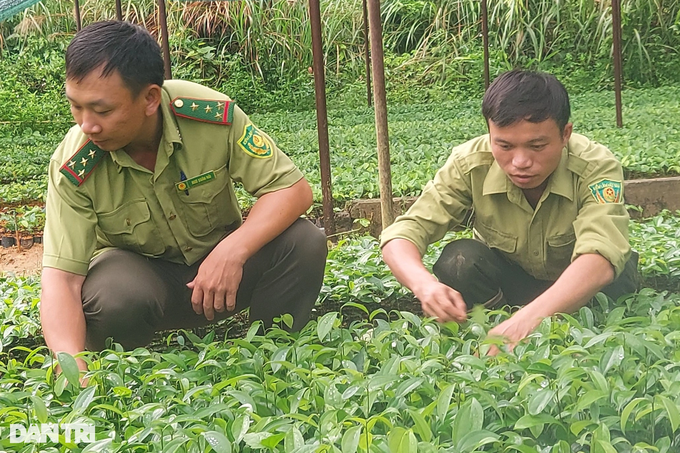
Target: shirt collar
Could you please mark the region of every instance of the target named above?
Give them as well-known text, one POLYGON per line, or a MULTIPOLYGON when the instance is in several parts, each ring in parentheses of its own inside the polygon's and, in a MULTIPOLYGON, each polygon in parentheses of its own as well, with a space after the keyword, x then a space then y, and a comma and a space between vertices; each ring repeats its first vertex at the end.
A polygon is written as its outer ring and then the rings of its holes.
MULTIPOLYGON (((163 126, 163 132, 159 148, 159 152, 165 152, 168 157, 177 149, 183 146, 183 144, 175 118, 170 108, 170 97, 166 91, 162 88, 161 93, 162 99, 159 107, 161 110, 163 126)), ((109 153, 119 173, 121 172, 123 167, 133 167, 137 165, 124 150, 120 149, 109 153)))

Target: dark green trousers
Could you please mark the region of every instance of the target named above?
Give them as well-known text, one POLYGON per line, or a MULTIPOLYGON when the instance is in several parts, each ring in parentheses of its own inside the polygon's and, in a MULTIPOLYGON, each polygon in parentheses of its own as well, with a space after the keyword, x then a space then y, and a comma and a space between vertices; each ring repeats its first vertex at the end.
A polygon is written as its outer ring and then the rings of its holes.
MULTIPOLYGON (((210 323, 205 317, 194 312, 190 301, 192 292, 186 285, 195 278, 202 260, 190 266, 145 257, 130 251, 115 249, 102 254, 91 263, 82 291, 83 307, 87 324, 86 345, 89 350, 102 350, 109 336, 127 349, 148 345, 158 330, 204 326, 210 323)), ((293 330, 300 330, 308 321, 322 284, 327 252, 326 236, 308 220, 298 219, 293 225, 265 246, 246 262, 236 299, 236 309, 231 312, 215 313, 215 322, 249 307, 250 320, 262 320, 266 326, 271 325, 274 318, 286 313, 292 314, 294 321, 293 330)))
MULTIPOLYGON (((447 244, 432 270, 440 281, 461 293, 469 309, 476 304, 483 304, 489 308, 505 305, 520 306, 527 304, 551 286, 555 282, 536 279, 518 265, 508 260, 497 250, 491 249, 482 242, 472 239, 460 239, 447 244)), ((639 289, 639 277, 637 268, 638 254, 633 252, 622 273, 614 282, 602 289, 603 293, 615 300, 625 294, 633 293, 639 289)))

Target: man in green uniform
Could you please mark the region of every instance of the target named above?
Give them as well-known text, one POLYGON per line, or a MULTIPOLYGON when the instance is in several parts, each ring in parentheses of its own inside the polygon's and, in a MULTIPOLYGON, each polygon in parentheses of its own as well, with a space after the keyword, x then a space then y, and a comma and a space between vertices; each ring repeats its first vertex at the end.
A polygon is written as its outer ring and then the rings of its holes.
POLYGON ((421 301, 424 313, 441 321, 465 321, 467 311, 475 304, 497 307, 506 304, 524 306, 510 318, 491 330, 489 335, 504 336, 511 347, 534 330, 543 318, 558 313, 573 312, 585 304, 600 290, 614 298, 637 289, 637 256, 631 251, 628 240, 628 215, 623 203, 623 174, 621 165, 607 148, 571 131, 569 96, 560 82, 550 74, 514 70, 500 75, 489 88, 483 98, 482 109, 490 133, 473 139, 455 148, 446 163, 426 186, 415 204, 382 233, 383 258, 398 279, 421 301), (462 223, 471 209, 475 239, 455 240, 446 246, 433 268, 434 276, 424 266, 421 259, 429 244, 442 238, 447 231, 462 223))
POLYGON ((145 29, 125 22, 113 21, 91 24, 76 35, 66 51, 66 93, 76 125, 71 129, 50 161, 42 282, 41 320, 46 341, 50 349, 74 354, 85 349, 103 349, 109 336, 128 349, 148 344, 156 330, 204 325, 250 307, 250 318, 271 325, 273 318, 289 312, 294 317, 293 330, 306 324, 322 283, 327 250, 325 235, 309 221, 298 218, 312 205, 312 192, 304 177, 287 156, 228 97, 195 83, 163 80, 164 68, 159 46, 145 29), (257 199, 243 224, 232 181, 240 182, 257 199))

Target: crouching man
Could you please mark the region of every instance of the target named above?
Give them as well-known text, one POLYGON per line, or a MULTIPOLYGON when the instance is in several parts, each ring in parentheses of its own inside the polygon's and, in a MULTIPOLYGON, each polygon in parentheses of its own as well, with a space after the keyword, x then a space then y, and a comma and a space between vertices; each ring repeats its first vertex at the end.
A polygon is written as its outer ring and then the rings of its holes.
POLYGON ((76 125, 69 131, 50 161, 42 282, 41 320, 46 341, 51 350, 74 354, 86 349, 101 350, 110 336, 127 349, 148 344, 157 330, 195 327, 218 321, 249 306, 251 320, 262 320, 266 326, 276 317, 289 312, 294 318, 293 330, 304 327, 321 288, 327 251, 325 235, 309 221, 299 218, 312 205, 312 191, 300 171, 263 131, 256 127, 229 97, 198 84, 175 80, 163 81, 164 67, 159 46, 146 29, 124 22, 110 21, 93 24, 78 32, 66 51, 66 94, 76 125), (243 223, 232 180, 258 198, 243 223))
POLYGON ((568 94, 560 82, 550 74, 515 70, 500 75, 485 93, 481 107, 490 132, 454 148, 447 162, 427 185, 414 205, 382 233, 381 244, 384 259, 398 280, 412 291, 422 304, 424 313, 441 321, 465 321, 467 310, 477 303, 490 308, 506 305, 523 306, 513 316, 491 330, 490 335, 503 336, 511 347, 534 330, 544 317, 576 311, 600 291, 615 299, 638 288, 637 255, 631 252, 628 240, 628 217, 623 198, 623 174, 621 165, 606 147, 572 132, 568 94), (423 266, 422 257, 429 244, 442 238, 448 230, 461 224, 470 209, 473 213, 474 239, 457 240, 447 244, 433 268, 434 276, 423 266))

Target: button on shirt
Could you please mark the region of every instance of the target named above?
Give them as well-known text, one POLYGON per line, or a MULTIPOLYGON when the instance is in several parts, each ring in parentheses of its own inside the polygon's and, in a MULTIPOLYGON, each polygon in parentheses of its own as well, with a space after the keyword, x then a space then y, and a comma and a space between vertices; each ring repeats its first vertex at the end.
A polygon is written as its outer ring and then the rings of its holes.
POLYGON ((90 260, 99 253, 111 247, 127 249, 147 256, 190 265, 207 255, 218 242, 242 223, 241 215, 231 180, 240 182, 249 193, 257 196, 292 186, 304 176, 266 134, 258 132, 271 143, 272 152, 269 157, 252 156, 237 145, 247 127, 252 132, 252 123, 239 108, 235 107, 231 125, 213 124, 175 116, 170 107, 171 101, 177 97, 208 99, 225 102, 230 98, 199 84, 181 81, 166 81, 163 86, 161 107, 163 130, 154 172, 139 165, 123 150, 106 153, 92 173, 79 187, 60 174, 59 168, 88 141, 78 126, 73 127, 55 152, 50 162, 43 265, 86 276, 90 260), (195 178, 201 183, 180 191, 176 183, 195 178))
POLYGON ((425 187, 422 194, 409 210, 382 232, 381 246, 396 238, 410 240, 423 255, 429 244, 442 238, 447 231, 461 224, 468 210, 473 209, 475 237, 503 254, 537 279, 555 281, 577 255, 598 253, 612 264, 618 277, 630 255, 628 236, 629 217, 624 205, 622 193, 617 202, 603 203, 594 193, 597 183, 604 181, 617 182, 623 190, 623 174, 621 165, 607 148, 578 134, 572 134, 557 168, 549 178, 548 184, 535 209, 530 206, 521 189, 513 184, 492 157, 489 135, 481 136, 455 148, 446 163, 425 187))

